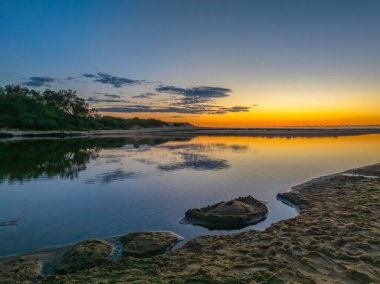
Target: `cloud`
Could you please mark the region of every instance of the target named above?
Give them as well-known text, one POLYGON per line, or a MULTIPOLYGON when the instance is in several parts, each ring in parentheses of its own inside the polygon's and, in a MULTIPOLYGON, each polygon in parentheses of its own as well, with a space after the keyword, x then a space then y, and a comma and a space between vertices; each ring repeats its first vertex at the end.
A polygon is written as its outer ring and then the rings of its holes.
POLYGON ((121 96, 119 95, 106 93, 100 92, 93 92, 93 93, 98 95, 102 95, 106 97, 113 98, 121 98, 121 96))
POLYGON ((84 73, 83 76, 87 78, 94 78, 97 76, 93 74, 84 73))
POLYGON ((49 84, 57 82, 57 79, 50 77, 46 76, 33 76, 35 77, 30 77, 29 76, 28 81, 22 83, 22 85, 32 87, 41 87, 43 86, 48 87, 52 86, 49 84))
POLYGON ((148 92, 146 93, 134 96, 132 96, 132 98, 136 98, 145 99, 150 98, 154 96, 156 96, 159 94, 155 93, 148 92))
MULTIPOLYGON (((155 103, 157 106, 142 104, 117 105, 98 108, 97 110, 101 112, 136 113, 165 113, 188 114, 223 114, 231 112, 248 112, 251 107, 245 106, 237 106, 227 107, 213 104, 214 99, 228 97, 233 90, 227 88, 203 86, 188 88, 184 88, 173 86, 163 86, 161 85, 155 89, 159 93, 156 93, 149 92, 142 94, 133 96, 132 99, 146 99, 151 98, 151 102, 155 103), (165 97, 165 99, 153 99, 157 96, 161 93, 170 94, 169 98, 165 97)), ((110 100, 95 98, 89 98, 89 101, 96 102, 118 102, 118 100, 110 100)))
POLYGON ((126 85, 136 85, 145 82, 144 80, 134 80, 126 78, 115 76, 103 72, 99 72, 95 74, 84 73, 83 75, 84 77, 93 79, 94 82, 103 83, 101 84, 111 85, 116 88, 120 88, 126 85))
POLYGON ((129 105, 125 106, 119 106, 111 107, 97 108, 98 111, 103 112, 110 112, 133 113, 137 113, 141 112, 152 113, 171 113, 194 114, 224 114, 230 112, 245 112, 249 111, 250 107, 237 106, 229 107, 214 106, 210 105, 205 106, 203 105, 199 105, 184 107, 153 107, 145 105, 129 105))
POLYGON ((189 88, 184 88, 172 86, 161 86, 156 88, 157 92, 177 95, 182 96, 181 100, 182 104, 194 104, 205 103, 213 100, 214 99, 219 98, 228 97, 232 90, 227 88, 215 87, 202 86, 189 88))
POLYGON ((113 94, 104 94, 104 96, 112 98, 121 98, 121 96, 113 94))
POLYGON ((127 102, 129 102, 121 99, 107 99, 94 97, 90 97, 88 98, 87 99, 88 102, 96 103, 100 103, 104 102, 109 103, 114 103, 127 102))
POLYGON ((222 113, 231 112, 247 112, 249 111, 251 107, 241 106, 235 106, 231 107, 220 107, 218 111, 218 112, 222 113))

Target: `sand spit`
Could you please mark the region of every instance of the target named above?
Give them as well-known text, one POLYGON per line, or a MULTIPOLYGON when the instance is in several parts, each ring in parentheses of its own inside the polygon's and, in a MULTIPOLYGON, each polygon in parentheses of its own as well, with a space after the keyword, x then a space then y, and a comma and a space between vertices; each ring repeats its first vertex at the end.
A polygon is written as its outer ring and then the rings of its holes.
POLYGON ((148 136, 196 136, 200 135, 215 136, 223 136, 227 135, 238 136, 248 136, 289 137, 317 137, 336 136, 359 135, 380 133, 380 126, 366 127, 300 127, 246 128, 221 128, 184 126, 186 127, 167 127, 145 128, 135 128, 127 130, 104 130, 82 131, 30 131, 14 130, 0 129, 0 138, 6 139, 35 138, 46 138, 53 137, 57 138, 74 137, 84 137, 103 136, 112 137, 148 136))
POLYGON ((161 255, 143 259, 127 257, 70 275, 55 275, 44 278, 33 273, 34 266, 7 273, 4 267, 0 267, 0 283, 13 283, 17 281, 35 283, 210 283, 380 283, 380 163, 366 167, 349 171, 344 173, 356 173, 357 175, 336 174, 319 178, 295 187, 293 191, 281 194, 280 198, 297 206, 301 212, 297 217, 275 223, 264 231, 248 231, 236 234, 219 236, 203 236, 191 240, 181 248, 161 255), (375 176, 378 178, 369 178, 365 176, 375 176))

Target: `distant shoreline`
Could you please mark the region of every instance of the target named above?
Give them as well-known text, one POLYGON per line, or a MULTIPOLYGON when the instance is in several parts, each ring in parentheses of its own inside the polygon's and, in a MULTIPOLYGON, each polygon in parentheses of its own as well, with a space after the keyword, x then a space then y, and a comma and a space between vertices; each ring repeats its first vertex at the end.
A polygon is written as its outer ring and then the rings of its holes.
POLYGON ((106 130, 75 131, 59 130, 44 131, 30 130, 16 130, 0 129, 0 138, 35 138, 42 137, 46 138, 53 137, 91 137, 104 136, 108 137, 153 136, 241 136, 265 136, 274 137, 278 136, 285 137, 315 137, 342 136, 372 134, 380 133, 380 127, 322 127, 279 127, 271 128, 267 127, 249 128, 227 128, 205 127, 165 127, 143 128, 106 130))

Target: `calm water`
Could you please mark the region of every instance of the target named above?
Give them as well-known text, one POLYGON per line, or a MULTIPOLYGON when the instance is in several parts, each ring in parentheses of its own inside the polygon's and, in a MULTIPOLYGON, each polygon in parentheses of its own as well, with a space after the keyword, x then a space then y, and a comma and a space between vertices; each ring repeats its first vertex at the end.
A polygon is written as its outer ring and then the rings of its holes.
POLYGON ((207 205, 241 196, 251 195, 259 199, 267 201, 270 212, 267 220, 245 229, 264 229, 273 222, 295 216, 294 209, 276 200, 276 193, 287 191, 292 186, 312 178, 380 161, 380 134, 333 138, 273 138, 251 137, 197 137, 190 139, 150 139, 111 138, 40 140, 11 142, 0 142, 0 223, 16 219, 20 224, 9 226, 0 226, 0 255, 6 255, 24 253, 50 246, 77 242, 90 237, 104 238, 139 230, 166 230, 173 231, 189 239, 198 235, 228 233, 232 231, 211 231, 201 227, 179 223, 187 209, 207 205))

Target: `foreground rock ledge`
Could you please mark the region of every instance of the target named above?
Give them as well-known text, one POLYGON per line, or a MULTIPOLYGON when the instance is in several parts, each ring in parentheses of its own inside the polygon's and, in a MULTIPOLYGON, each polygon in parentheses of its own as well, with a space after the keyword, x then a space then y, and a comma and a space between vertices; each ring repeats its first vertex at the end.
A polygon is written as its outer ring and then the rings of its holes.
POLYGON ((8 274, 0 266, 0 279, 11 283, 24 281, 34 283, 170 283, 380 283, 380 164, 362 168, 358 176, 339 174, 313 180, 305 184, 295 187, 294 191, 283 195, 286 201, 299 205, 300 213, 297 217, 275 223, 264 231, 248 231, 232 235, 204 236, 193 239, 181 248, 161 255, 148 258, 125 258, 70 275, 60 275, 44 278, 22 273, 8 274), (369 178, 364 176, 375 176, 378 178, 369 178))
POLYGON ((266 217, 268 210, 265 204, 251 196, 241 197, 229 201, 217 203, 213 205, 198 209, 190 209, 185 214, 185 220, 190 223, 206 227, 210 229, 233 229, 240 228, 262 221, 266 217))
POLYGON ((103 240, 95 239, 90 239, 77 244, 64 254, 55 267, 56 273, 61 274, 66 274, 73 273, 78 271, 96 266, 104 263, 109 260, 109 258, 113 249, 113 245, 103 240))
POLYGON ((120 240, 123 245, 123 256, 146 257, 150 257, 156 255, 161 254, 167 251, 173 247, 177 243, 183 239, 181 237, 171 232, 165 232, 158 231, 154 232, 139 232, 131 233, 120 238, 120 240))

